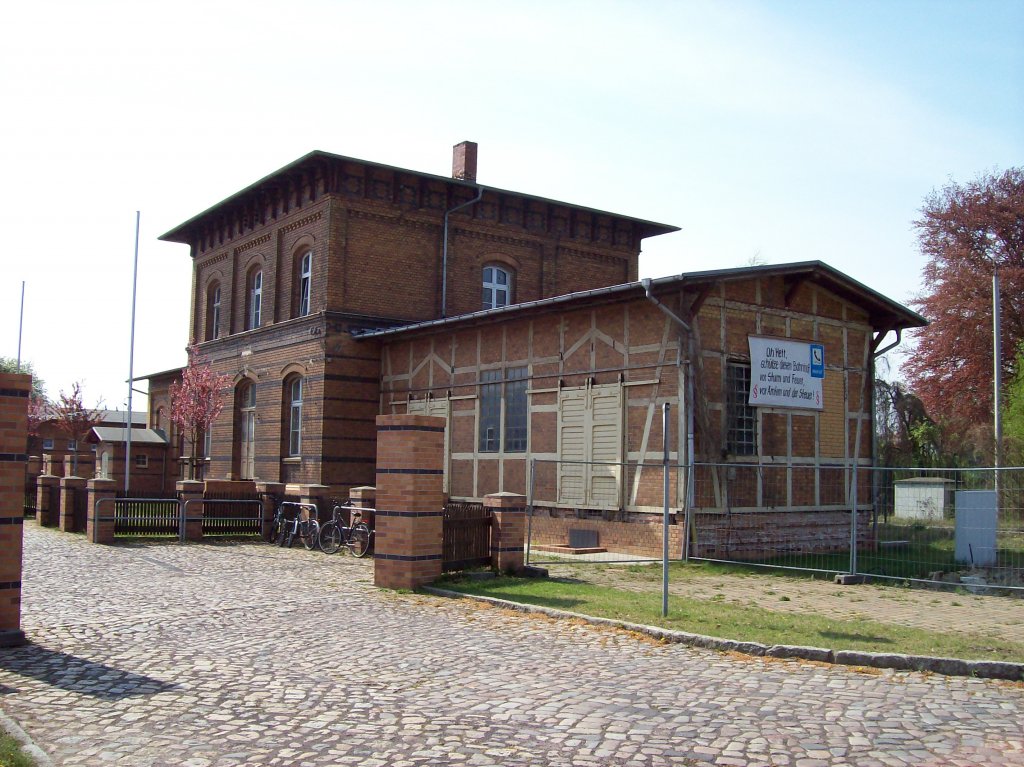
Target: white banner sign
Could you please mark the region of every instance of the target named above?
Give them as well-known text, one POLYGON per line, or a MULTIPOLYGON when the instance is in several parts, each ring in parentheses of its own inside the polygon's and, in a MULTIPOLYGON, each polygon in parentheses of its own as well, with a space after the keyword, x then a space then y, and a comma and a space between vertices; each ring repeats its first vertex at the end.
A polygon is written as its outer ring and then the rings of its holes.
POLYGON ((777 338, 748 336, 751 364, 751 378, 748 402, 749 406, 776 407, 785 407, 823 410, 822 385, 824 377, 824 349, 822 344, 795 341, 777 338))

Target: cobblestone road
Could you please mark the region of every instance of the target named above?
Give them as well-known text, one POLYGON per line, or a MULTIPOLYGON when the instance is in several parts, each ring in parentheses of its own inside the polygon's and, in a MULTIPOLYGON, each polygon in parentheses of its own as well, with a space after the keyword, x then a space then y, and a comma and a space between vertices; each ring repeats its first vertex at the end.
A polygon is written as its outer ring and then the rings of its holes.
POLYGON ((0 706, 60 765, 381 765, 760 765, 890 767, 909 765, 1024 765, 1024 687, 1007 683, 728 656, 676 645, 662 646, 623 632, 518 615, 468 602, 381 592, 371 586, 372 562, 257 544, 101 546, 28 523, 22 623, 33 645, 0 652, 0 706))

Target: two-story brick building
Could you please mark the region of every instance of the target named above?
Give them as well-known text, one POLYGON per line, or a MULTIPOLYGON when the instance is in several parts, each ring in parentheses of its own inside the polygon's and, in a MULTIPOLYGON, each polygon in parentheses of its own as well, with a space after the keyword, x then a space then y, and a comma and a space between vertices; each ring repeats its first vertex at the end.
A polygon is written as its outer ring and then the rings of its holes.
MULTIPOLYGON (((636 280, 642 239, 675 231, 675 227, 477 184, 475 143, 465 142, 455 147, 451 179, 316 151, 275 172, 166 233, 161 239, 189 245, 193 264, 191 335, 216 371, 232 375, 230 402, 205 443, 206 476, 326 485, 342 495, 348 488, 374 482, 375 417, 381 409, 379 345, 354 340, 353 331, 426 321, 636 280)), ((150 427, 167 428, 170 410, 167 388, 177 371, 151 377, 150 427)), ((173 446, 181 440, 169 429, 173 446)))

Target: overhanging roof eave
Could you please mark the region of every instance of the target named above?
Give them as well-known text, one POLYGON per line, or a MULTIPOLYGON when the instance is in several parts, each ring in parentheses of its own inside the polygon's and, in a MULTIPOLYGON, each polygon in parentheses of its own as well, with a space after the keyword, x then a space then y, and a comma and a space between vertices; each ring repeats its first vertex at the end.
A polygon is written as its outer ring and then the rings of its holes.
POLYGON ((276 178, 286 174, 315 159, 355 163, 391 172, 411 175, 425 179, 501 195, 511 195, 538 202, 561 206, 588 213, 615 218, 633 223, 643 231, 642 238, 680 231, 680 227, 557 200, 453 178, 413 170, 331 153, 320 150, 314 150, 225 198, 158 237, 162 241, 190 244, 187 238, 188 229, 217 210, 271 182, 276 178))

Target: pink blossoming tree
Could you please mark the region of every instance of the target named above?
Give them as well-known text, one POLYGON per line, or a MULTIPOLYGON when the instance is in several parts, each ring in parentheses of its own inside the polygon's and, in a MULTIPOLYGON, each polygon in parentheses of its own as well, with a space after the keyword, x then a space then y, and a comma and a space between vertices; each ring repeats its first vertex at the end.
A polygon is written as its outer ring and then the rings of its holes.
POLYGON ((95 408, 88 408, 84 406, 81 382, 75 381, 69 394, 60 389, 58 400, 53 405, 53 414, 59 429, 65 433, 70 441, 74 441, 76 447, 72 452, 72 473, 77 474, 77 465, 79 444, 93 428, 103 422, 102 401, 98 402, 95 408))
POLYGON ((189 363, 182 373, 181 381, 172 383, 170 388, 171 406, 171 418, 190 442, 189 479, 195 479, 196 457, 197 444, 208 432, 224 406, 224 390, 231 383, 228 375, 214 373, 207 359, 199 353, 194 343, 188 348, 189 363))

